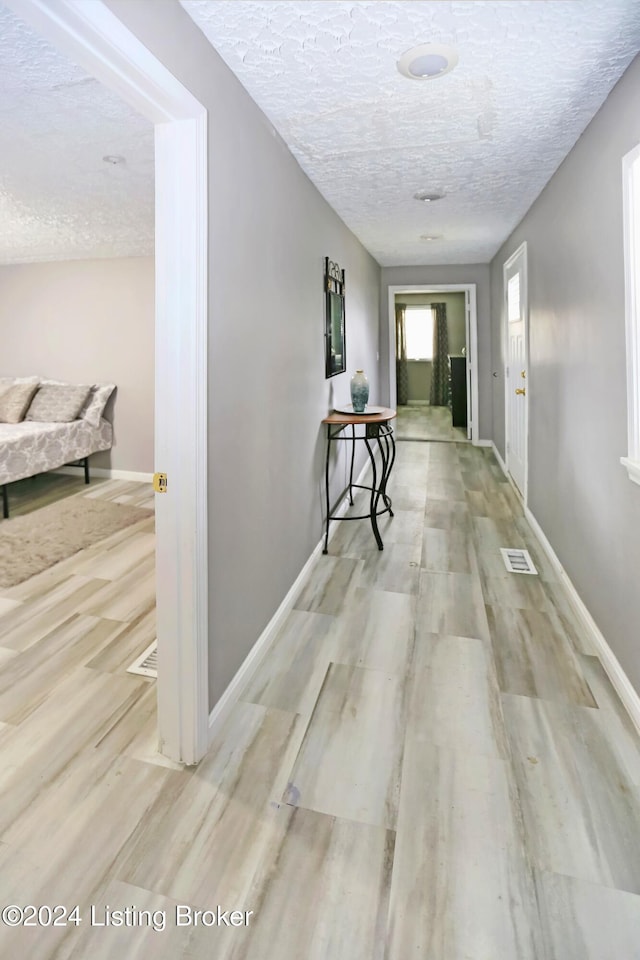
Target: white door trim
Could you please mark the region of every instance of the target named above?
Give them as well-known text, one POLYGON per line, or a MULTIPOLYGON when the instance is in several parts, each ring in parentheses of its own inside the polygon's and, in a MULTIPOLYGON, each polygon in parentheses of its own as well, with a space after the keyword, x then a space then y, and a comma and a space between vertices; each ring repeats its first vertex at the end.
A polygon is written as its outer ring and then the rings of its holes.
POLYGON ((155 468, 168 474, 168 491, 156 498, 158 536, 156 554, 159 657, 158 718, 160 748, 167 757, 189 764, 197 762, 208 747, 208 607, 207 436, 208 218, 207 181, 207 110, 100 0, 6 0, 9 7, 39 33, 156 125, 156 339, 155 468))
POLYGON ((640 273, 638 265, 640 254, 640 227, 637 212, 640 206, 640 146, 637 146, 622 158, 623 178, 624 265, 625 269, 625 316, 626 338, 627 377, 628 445, 627 456, 621 458, 621 462, 626 468, 630 479, 640 485, 640 273))
POLYGON ((508 367, 508 335, 507 286, 507 273, 518 259, 522 258, 522 273, 521 296, 524 307, 523 316, 525 327, 525 366, 527 374, 525 402, 525 423, 524 468, 524 488, 521 492, 524 506, 528 505, 529 455, 529 406, 530 386, 529 341, 528 263, 527 242, 523 241, 509 258, 503 263, 503 293, 502 304, 503 314, 502 331, 505 392, 504 396, 505 408, 505 464, 507 473, 510 477, 509 462, 509 399, 511 386, 508 367))
POLYGON ((467 394, 467 407, 468 435, 474 445, 479 442, 479 419, 477 346, 478 342, 477 327, 477 303, 476 284, 431 284, 424 283, 412 285, 390 285, 388 289, 389 345, 389 406, 395 406, 396 388, 395 304, 395 296, 407 293, 419 293, 464 292, 469 294, 470 316, 469 324, 470 332, 470 341, 468 349, 471 383, 471 392, 467 394))

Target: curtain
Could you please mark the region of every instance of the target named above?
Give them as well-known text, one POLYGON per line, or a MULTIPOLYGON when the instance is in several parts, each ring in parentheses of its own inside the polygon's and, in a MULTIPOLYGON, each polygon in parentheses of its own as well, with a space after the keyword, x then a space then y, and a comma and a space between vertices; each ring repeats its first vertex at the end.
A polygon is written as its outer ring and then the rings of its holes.
POLYGON ((433 328, 433 350, 432 373, 430 396, 430 404, 436 406, 447 406, 449 398, 448 332, 447 328, 446 303, 433 303, 432 307, 434 319, 433 328))
POLYGON ((395 307, 396 327, 396 367, 397 405, 406 405, 408 401, 408 369, 406 343, 406 328, 405 326, 406 304, 396 303, 395 307))

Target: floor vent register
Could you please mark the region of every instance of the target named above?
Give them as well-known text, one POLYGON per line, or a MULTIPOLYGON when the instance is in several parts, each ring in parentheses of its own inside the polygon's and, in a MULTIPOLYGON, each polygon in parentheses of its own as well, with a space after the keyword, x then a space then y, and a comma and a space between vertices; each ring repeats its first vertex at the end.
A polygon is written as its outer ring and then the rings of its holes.
POLYGON ((537 575, 537 571, 527 550, 516 548, 500 548, 501 553, 507 570, 512 573, 537 575))
POLYGON ((127 672, 138 675, 150 678, 157 679, 157 638, 145 650, 127 669, 127 672))

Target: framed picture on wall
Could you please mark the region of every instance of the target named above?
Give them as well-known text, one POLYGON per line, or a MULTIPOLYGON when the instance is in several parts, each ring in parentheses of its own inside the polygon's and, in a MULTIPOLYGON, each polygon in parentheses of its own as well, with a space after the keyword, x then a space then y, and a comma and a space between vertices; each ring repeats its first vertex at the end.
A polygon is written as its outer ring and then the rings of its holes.
POLYGON ((329 378, 346 371, 345 317, 345 271, 340 269, 339 265, 326 257, 324 285, 325 293, 325 378, 329 378))

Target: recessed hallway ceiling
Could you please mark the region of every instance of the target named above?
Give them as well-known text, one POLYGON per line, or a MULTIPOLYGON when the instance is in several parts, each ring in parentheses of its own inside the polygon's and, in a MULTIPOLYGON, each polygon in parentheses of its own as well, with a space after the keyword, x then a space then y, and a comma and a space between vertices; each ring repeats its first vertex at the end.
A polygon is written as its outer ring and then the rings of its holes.
POLYGON ((487 0, 401 2, 310 0, 299 2, 246 2, 242 0, 180 0, 188 12, 277 129, 306 173, 359 239, 382 265, 487 262, 514 228, 560 164, 640 48, 640 3, 620 0, 487 0), (427 42, 454 45, 460 61, 453 71, 435 80, 413 81, 400 75, 395 64, 410 47, 427 42), (437 203, 425 204, 412 198, 420 190, 445 194, 437 203), (423 234, 443 236, 440 240, 420 240, 423 234))
POLYGON ((118 97, 39 37, 10 11, 0 5, 0 264, 47 260, 146 255, 154 250, 154 125, 134 111, 118 97), (104 155, 123 155, 126 163, 112 164, 103 162, 104 155))

